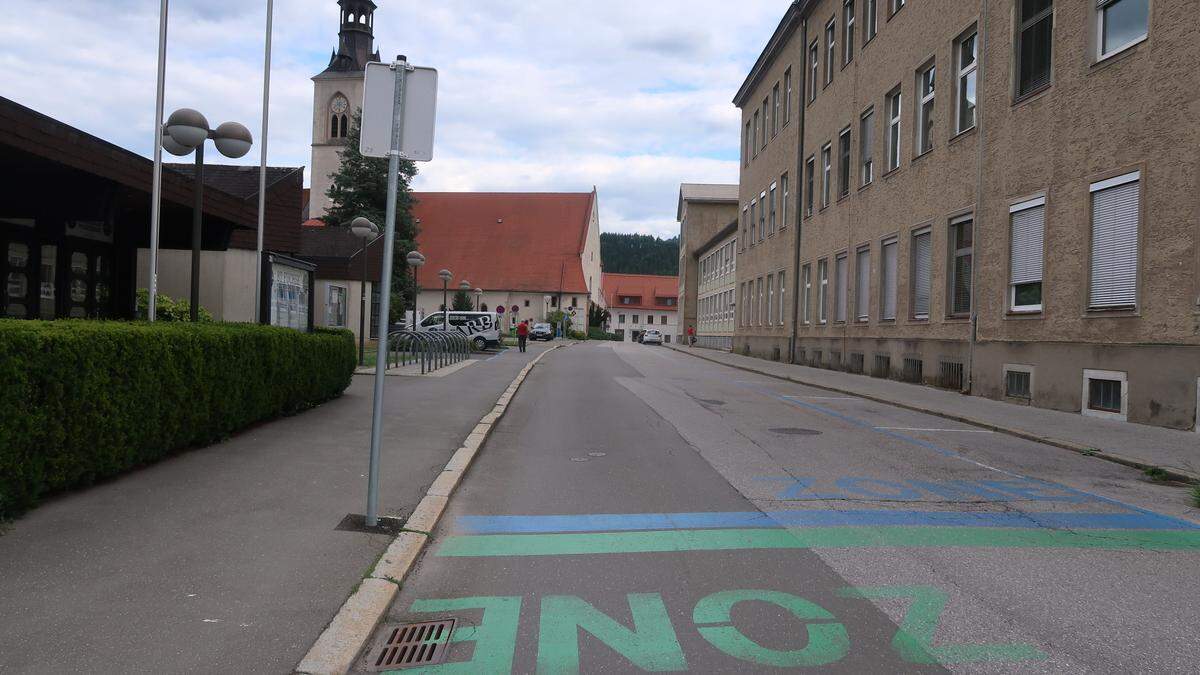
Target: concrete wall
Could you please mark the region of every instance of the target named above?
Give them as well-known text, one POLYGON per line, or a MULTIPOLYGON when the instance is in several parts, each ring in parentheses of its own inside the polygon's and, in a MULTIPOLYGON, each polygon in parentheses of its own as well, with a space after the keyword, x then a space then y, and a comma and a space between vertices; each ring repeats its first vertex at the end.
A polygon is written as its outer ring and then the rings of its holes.
MULTIPOLYGON (((359 324, 361 315, 363 282, 352 280, 339 280, 317 279, 314 283, 314 325, 345 328, 351 330, 357 339, 359 332, 359 324), (329 305, 329 290, 330 286, 340 287, 346 289, 346 323, 341 326, 335 326, 327 320, 329 305)), ((373 283, 365 282, 367 316, 364 325, 368 340, 370 340, 371 298, 373 283)))
MULTIPOLYGON (((602 287, 602 270, 600 245, 599 207, 597 197, 593 205, 581 258, 584 276, 589 292, 589 301, 603 308, 606 302, 602 287)), ((569 298, 565 304, 570 307, 569 298)), ((586 314, 582 318, 586 324, 586 314)), ((583 302, 585 311, 587 303, 583 302)))
MULTIPOLYGON (((217 321, 254 322, 254 303, 255 287, 258 282, 255 251, 231 249, 226 251, 202 251, 200 270, 200 305, 209 311, 217 321)), ((158 264, 158 292, 179 300, 189 300, 191 284, 191 251, 160 248, 158 264)), ((137 288, 149 288, 149 249, 138 249, 137 288)))

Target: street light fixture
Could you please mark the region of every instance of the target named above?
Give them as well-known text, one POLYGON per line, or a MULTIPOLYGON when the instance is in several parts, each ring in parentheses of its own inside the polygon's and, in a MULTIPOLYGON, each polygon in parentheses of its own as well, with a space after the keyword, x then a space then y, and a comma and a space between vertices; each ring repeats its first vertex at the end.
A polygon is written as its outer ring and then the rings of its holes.
POLYGON ((163 127, 162 148, 179 157, 195 152, 195 191, 193 217, 190 301, 190 318, 192 322, 198 322, 201 234, 203 196, 203 181, 204 141, 211 138, 221 154, 232 159, 240 158, 249 151, 253 143, 252 135, 245 126, 235 122, 225 122, 213 130, 208 127, 207 119, 198 110, 183 108, 172 113, 163 127))
POLYGON ((475 311, 481 311, 481 297, 483 292, 482 289, 477 287, 474 291, 476 295, 475 311))
POLYGON ((409 330, 416 330, 417 316, 417 269, 425 264, 426 259, 424 255, 417 251, 410 251, 406 257, 406 261, 409 267, 412 271, 413 284, 412 289, 412 320, 409 326, 409 330))
POLYGON ((471 286, 470 282, 464 279, 460 282, 459 287, 460 291, 465 293, 471 290, 471 286))
POLYGON ((368 244, 379 235, 379 227, 366 218, 361 216, 353 219, 350 226, 351 232, 362 240, 362 246, 360 253, 362 260, 362 277, 360 285, 359 360, 359 367, 365 365, 365 318, 368 310, 365 292, 367 271, 367 258, 366 251, 368 244))
POLYGON ((453 278, 452 272, 447 269, 443 269, 438 272, 439 277, 443 282, 443 301, 442 305, 443 321, 443 331, 448 333, 448 318, 449 310, 447 290, 449 281, 453 278))

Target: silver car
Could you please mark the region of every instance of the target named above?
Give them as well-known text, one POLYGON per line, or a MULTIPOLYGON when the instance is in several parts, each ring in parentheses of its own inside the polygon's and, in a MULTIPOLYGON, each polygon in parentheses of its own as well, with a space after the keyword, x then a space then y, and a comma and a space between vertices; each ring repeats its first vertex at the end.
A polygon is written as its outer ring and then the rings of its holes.
POLYGON ((659 345, 663 344, 663 337, 661 332, 656 329, 648 329, 641 335, 641 344, 655 344, 659 345))

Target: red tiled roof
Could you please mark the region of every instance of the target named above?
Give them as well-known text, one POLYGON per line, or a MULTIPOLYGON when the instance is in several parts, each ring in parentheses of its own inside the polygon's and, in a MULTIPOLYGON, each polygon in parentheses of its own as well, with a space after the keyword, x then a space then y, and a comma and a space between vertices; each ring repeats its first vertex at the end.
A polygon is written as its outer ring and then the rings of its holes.
POLYGON ((302 227, 325 227, 326 223, 322 219, 318 218, 311 218, 302 222, 302 227))
POLYGON ((426 256, 426 264, 418 270, 418 281, 422 288, 441 288, 438 270, 449 269, 454 275, 452 290, 463 279, 484 290, 588 293, 581 258, 596 193, 471 193, 415 192, 413 214, 419 220, 418 249, 426 256))
POLYGON ((677 304, 669 306, 657 303, 657 298, 678 298, 678 276, 672 276, 620 274, 616 273, 604 273, 601 278, 609 312, 619 309, 677 310, 677 304), (619 296, 628 296, 641 299, 632 301, 632 304, 622 304, 619 296))

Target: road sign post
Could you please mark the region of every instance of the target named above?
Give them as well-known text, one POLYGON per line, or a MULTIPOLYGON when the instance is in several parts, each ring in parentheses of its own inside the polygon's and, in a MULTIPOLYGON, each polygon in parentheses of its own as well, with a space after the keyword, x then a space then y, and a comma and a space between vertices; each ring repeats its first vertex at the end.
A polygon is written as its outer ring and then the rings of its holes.
MULTIPOLYGON (((366 70, 360 150, 364 156, 388 157, 388 177, 383 259, 378 326, 384 327, 382 338, 386 346, 390 309, 390 296, 400 160, 430 161, 432 157, 433 125, 435 115, 437 72, 429 68, 413 68, 402 54, 391 64, 369 63, 366 70)), ((377 358, 374 388, 368 480, 368 493, 365 523, 368 527, 378 526, 379 465, 386 359, 377 358)))

